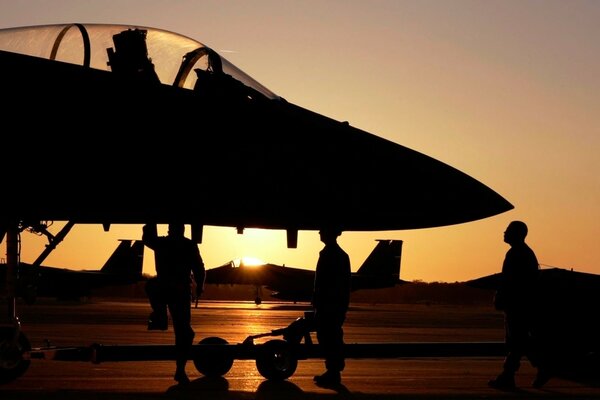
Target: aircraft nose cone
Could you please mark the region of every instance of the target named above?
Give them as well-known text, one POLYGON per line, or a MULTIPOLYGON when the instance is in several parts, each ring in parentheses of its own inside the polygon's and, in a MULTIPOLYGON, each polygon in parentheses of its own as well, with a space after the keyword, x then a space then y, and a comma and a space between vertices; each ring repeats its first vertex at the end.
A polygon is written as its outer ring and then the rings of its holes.
POLYGON ((359 231, 392 230, 434 227, 467 222, 489 217, 513 209, 512 204, 481 182, 450 166, 423 154, 364 131, 287 103, 277 105, 270 115, 259 120, 254 119, 261 113, 246 118, 253 128, 245 138, 230 137, 228 142, 235 142, 242 150, 232 159, 239 160, 235 187, 239 196, 235 198, 235 202, 242 202, 245 208, 265 217, 274 211, 281 220, 272 220, 275 225, 296 226, 302 229, 319 229, 325 220, 338 222, 344 230, 359 231), (247 194, 252 192, 260 194, 255 197, 247 194))

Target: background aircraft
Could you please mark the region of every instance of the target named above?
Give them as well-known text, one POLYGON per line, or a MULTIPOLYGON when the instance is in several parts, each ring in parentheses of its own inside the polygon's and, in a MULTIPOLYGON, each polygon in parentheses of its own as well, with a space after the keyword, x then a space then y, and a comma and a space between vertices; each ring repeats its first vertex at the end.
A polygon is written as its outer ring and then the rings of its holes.
MULTIPOLYGON (((270 296, 279 299, 293 301, 311 301, 314 283, 314 270, 303 269, 272 264, 252 265, 246 265, 241 261, 237 263, 232 261, 224 265, 207 270, 206 283, 211 284, 244 284, 256 286, 257 290, 255 301, 258 305, 262 301, 260 291, 263 286, 273 291, 270 296)), ((403 282, 399 279, 400 273, 402 244, 402 240, 377 240, 378 243, 356 272, 352 273, 351 283, 353 292, 360 289, 372 289, 392 287, 403 282)))
MULTIPOLYGON (((600 326, 597 321, 597 315, 600 308, 600 275, 580 272, 555 267, 540 270, 534 295, 533 330, 533 342, 542 356, 542 360, 555 376, 579 380, 600 378, 600 326)), ((464 282, 469 286, 477 288, 497 290, 502 275, 498 273, 464 282)))
MULTIPOLYGON (((100 270, 76 270, 46 266, 38 266, 20 262, 18 269, 18 277, 17 292, 28 303, 33 303, 37 297, 54 297, 60 300, 74 300, 90 296, 93 289, 115 285, 125 285, 135 283, 143 279, 142 273, 143 263, 144 246, 142 241, 122 240, 100 270)), ((5 264, 0 264, 0 278, 3 288, 7 269, 5 264)))

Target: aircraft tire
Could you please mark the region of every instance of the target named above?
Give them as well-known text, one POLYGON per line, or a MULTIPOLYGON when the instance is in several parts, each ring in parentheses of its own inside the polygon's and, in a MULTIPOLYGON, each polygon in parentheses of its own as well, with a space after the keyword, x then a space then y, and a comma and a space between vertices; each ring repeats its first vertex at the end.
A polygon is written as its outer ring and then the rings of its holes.
POLYGON ((0 384, 8 383, 13 381, 24 374, 30 366, 31 361, 23 358, 23 354, 31 350, 31 346, 29 340, 23 332, 20 332, 17 343, 15 344, 12 338, 14 328, 0 330, 0 384))
POLYGON ((256 359, 256 367, 260 374, 265 378, 271 380, 284 380, 293 375, 297 367, 298 361, 293 352, 292 346, 285 340, 276 339, 267 341, 263 344, 256 359))
MULTIPOLYGON (((219 377, 225 375, 232 367, 234 360, 230 355, 224 354, 211 354, 211 357, 201 357, 193 359, 193 362, 198 372, 207 377, 219 377)), ((199 344, 228 344, 227 340, 217 337, 208 337, 200 340, 199 344)))

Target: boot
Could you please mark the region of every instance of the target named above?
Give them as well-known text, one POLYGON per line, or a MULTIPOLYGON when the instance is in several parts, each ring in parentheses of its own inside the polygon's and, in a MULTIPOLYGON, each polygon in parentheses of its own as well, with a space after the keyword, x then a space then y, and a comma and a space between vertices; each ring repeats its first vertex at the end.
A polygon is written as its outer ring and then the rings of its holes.
POLYGON ((168 317, 165 315, 158 316, 156 312, 152 312, 149 317, 148 322, 148 330, 167 330, 168 328, 168 317))
POLYGON ((330 386, 339 385, 341 382, 341 374, 337 371, 328 370, 321 375, 318 375, 313 378, 316 384, 324 386, 330 386))
POLYGON ((495 378, 488 382, 488 386, 496 389, 508 391, 512 391, 516 389, 515 381, 514 378, 514 374, 503 372, 495 378))
POLYGON ((185 371, 185 367, 182 367, 178 365, 174 376, 174 380, 178 382, 181 385, 185 385, 190 383, 190 380, 185 371))
POLYGON ((532 383, 532 386, 537 389, 541 388, 550 380, 552 376, 550 372, 545 368, 538 368, 538 371, 536 376, 532 383))

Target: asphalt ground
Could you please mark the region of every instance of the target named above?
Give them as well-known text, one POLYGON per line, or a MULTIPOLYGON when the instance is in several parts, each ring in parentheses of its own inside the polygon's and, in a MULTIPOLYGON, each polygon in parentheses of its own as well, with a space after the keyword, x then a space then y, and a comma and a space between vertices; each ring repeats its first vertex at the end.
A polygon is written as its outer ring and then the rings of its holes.
MULTIPOLYGON (((32 359, 28 370, 14 381, 0 385, 0 399, 150 399, 159 398, 198 399, 405 399, 600 398, 600 386, 594 382, 559 378, 552 378, 542 389, 535 389, 530 385, 537 371, 525 360, 516 378, 518 389, 513 392, 498 391, 487 386, 487 381, 500 371, 503 357, 482 355, 465 357, 392 357, 347 359, 341 385, 327 388, 316 386, 312 377, 325 371, 323 360, 319 358, 300 359, 294 374, 284 381, 267 380, 258 372, 255 360, 235 360, 230 370, 223 377, 207 378, 196 370, 193 360, 188 363, 187 371, 192 383, 183 387, 173 380, 174 361, 109 361, 98 363, 87 361, 59 361, 51 359, 32 359)), ((86 303, 64 303, 41 299, 34 305, 19 304, 17 308, 23 331, 34 348, 89 348, 92 344, 111 345, 170 345, 174 342, 172 328, 166 331, 147 331, 146 320, 150 309, 148 303, 95 299, 86 303)), ((502 315, 487 306, 352 304, 345 326, 345 343, 499 342, 503 340, 502 315)), ((207 337, 218 337, 232 344, 241 344, 248 336, 271 332, 287 326, 309 309, 308 304, 266 303, 201 301, 192 316, 197 341, 207 337)), ((257 345, 280 336, 267 336, 256 340, 257 345)))

